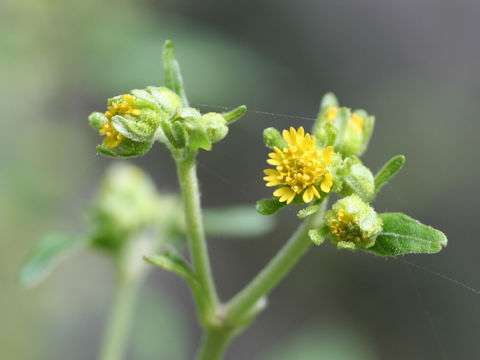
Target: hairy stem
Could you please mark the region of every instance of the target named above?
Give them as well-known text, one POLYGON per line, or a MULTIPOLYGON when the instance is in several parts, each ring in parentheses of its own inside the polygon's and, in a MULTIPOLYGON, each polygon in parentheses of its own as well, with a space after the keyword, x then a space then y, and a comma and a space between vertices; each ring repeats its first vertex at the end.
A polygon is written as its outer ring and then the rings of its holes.
POLYGON ((177 161, 178 174, 184 205, 190 251, 195 272, 199 282, 203 297, 202 301, 198 301, 199 296, 196 296, 198 306, 201 318, 211 317, 218 305, 218 298, 212 276, 209 257, 206 243, 201 210, 199 188, 194 160, 188 160, 186 161, 177 161))
POLYGON ((128 338, 134 307, 135 301, 137 297, 139 288, 141 282, 139 278, 126 276, 120 272, 118 278, 116 291, 114 295, 114 302, 111 308, 108 323, 104 333, 102 349, 100 353, 99 360, 120 360, 124 358, 128 342, 128 338))
POLYGON ((203 343, 197 355, 197 360, 221 360, 224 353, 228 344, 232 337, 232 332, 228 330, 218 329, 207 329, 205 333, 203 343))
POLYGON ((323 220, 323 214, 327 203, 325 200, 321 209, 302 224, 296 231, 289 240, 257 276, 226 305, 227 309, 227 321, 233 324, 237 323, 260 299, 271 291, 285 276, 298 261, 304 253, 308 250, 312 243, 308 236, 308 231, 313 227, 318 227, 323 220))

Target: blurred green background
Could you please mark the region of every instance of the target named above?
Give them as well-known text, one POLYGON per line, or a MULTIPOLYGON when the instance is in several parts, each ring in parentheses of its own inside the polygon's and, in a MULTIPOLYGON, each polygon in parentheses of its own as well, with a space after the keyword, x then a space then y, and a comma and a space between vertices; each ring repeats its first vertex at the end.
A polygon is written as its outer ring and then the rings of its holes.
MULTIPOLYGON (((174 41, 191 103, 204 111, 245 104, 250 108, 245 117, 232 126, 230 135, 210 152, 203 152, 199 159, 204 204, 212 206, 254 202, 271 194, 261 179, 267 153, 260 134, 264 127, 310 126, 324 92, 334 91, 343 105, 365 109, 377 116, 377 126, 364 162, 375 171, 394 154, 406 154, 406 166, 374 204, 377 211, 402 211, 447 233, 450 245, 438 255, 405 257, 398 261, 338 250, 329 244, 312 250, 270 297, 269 307, 231 347, 226 359, 290 360, 337 359, 473 359, 479 355, 480 305, 478 293, 401 261, 411 262, 480 289, 478 226, 479 178, 480 48, 478 44, 480 3, 474 0, 444 1, 300 1, 288 0, 266 1, 116 1, 4 0, 0 2, 0 98, 2 102, 0 156, 0 320, 0 357, 4 359, 93 359, 97 352, 112 291, 112 265, 99 254, 85 251, 59 267, 44 283, 28 291, 15 283, 20 264, 41 234, 52 229, 75 231, 83 228, 85 214, 105 167, 114 160, 95 155, 95 146, 102 140, 87 124, 88 113, 105 109, 107 98, 135 88, 162 84, 161 47, 166 38, 174 41)), ((140 300, 129 359, 190 359, 200 339, 188 288, 176 276, 153 270, 140 300)), ((251 240, 210 239, 211 255, 221 297, 226 300, 258 271, 296 226, 295 209, 282 211, 280 224, 273 235, 251 240)), ((177 190, 175 170, 166 150, 158 145, 144 157, 132 161, 153 175, 160 190, 177 190)))

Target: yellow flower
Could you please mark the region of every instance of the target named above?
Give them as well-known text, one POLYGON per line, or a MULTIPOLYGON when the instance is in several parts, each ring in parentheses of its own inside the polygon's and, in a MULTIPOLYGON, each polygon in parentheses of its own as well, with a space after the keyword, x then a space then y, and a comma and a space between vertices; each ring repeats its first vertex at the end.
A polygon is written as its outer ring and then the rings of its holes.
POLYGON ((126 115, 139 116, 141 111, 137 109, 133 106, 137 103, 136 102, 133 96, 129 94, 125 94, 123 97, 123 101, 114 104, 108 107, 108 110, 104 114, 108 121, 102 124, 99 133, 106 136, 103 142, 104 146, 111 148, 118 146, 124 138, 113 126, 111 122, 112 118, 116 115, 126 115))
POLYGON ((292 127, 288 130, 284 130, 282 134, 288 146, 281 150, 277 147, 274 147, 274 152, 270 153, 267 162, 277 168, 273 169, 267 169, 263 171, 267 176, 263 179, 267 181, 266 187, 282 185, 283 186, 274 191, 273 195, 279 198, 280 203, 286 201, 289 205, 296 195, 303 192, 302 198, 305 203, 311 202, 314 197, 320 198, 321 196, 317 188, 318 185, 323 192, 328 193, 333 184, 332 175, 327 171, 326 166, 330 164, 333 151, 333 147, 329 146, 322 151, 321 155, 315 147, 315 137, 305 133, 303 126, 296 130, 292 127))
POLYGON ((354 113, 351 116, 348 123, 348 126, 352 127, 356 134, 358 134, 362 133, 363 129, 364 119, 360 116, 359 115, 354 113))

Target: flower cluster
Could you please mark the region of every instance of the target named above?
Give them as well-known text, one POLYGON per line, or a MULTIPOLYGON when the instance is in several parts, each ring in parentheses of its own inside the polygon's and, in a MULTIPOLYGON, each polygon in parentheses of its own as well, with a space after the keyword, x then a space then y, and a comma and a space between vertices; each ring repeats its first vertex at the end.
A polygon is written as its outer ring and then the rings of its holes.
POLYGON ((259 201, 259 211, 264 214, 272 213, 293 202, 298 205, 305 205, 314 201, 313 205, 299 212, 300 217, 310 216, 319 209, 318 204, 335 191, 340 198, 326 214, 323 229, 313 229, 309 234, 316 243, 320 243, 323 236, 329 236, 338 247, 352 249, 360 248, 365 249, 374 246, 376 238, 382 229, 382 221, 373 209, 368 203, 375 195, 375 180, 371 171, 357 157, 364 151, 373 126, 373 117, 362 110, 353 111, 344 107, 339 107, 338 102, 333 94, 327 94, 323 99, 321 108, 313 129, 315 135, 307 134, 302 126, 297 129, 292 127, 288 130, 283 130, 282 135, 274 128, 264 130, 264 143, 274 151, 269 154, 267 163, 275 167, 264 170, 266 187, 278 187, 273 193, 276 199, 259 201))
POLYGON ((341 248, 355 249, 356 248, 368 248, 374 245, 376 238, 382 229, 382 222, 371 206, 364 202, 356 195, 351 195, 338 201, 326 215, 326 221, 329 228, 332 240, 341 248))

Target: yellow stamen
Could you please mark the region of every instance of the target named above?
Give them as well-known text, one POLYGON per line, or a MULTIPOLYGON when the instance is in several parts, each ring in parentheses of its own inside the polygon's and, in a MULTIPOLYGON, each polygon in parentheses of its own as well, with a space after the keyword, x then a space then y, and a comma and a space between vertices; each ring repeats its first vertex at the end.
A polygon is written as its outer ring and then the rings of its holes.
POLYGON ((134 107, 136 101, 134 97, 130 94, 124 94, 123 99, 124 101, 116 103, 108 107, 108 110, 104 114, 108 121, 108 122, 102 124, 99 133, 106 136, 103 142, 103 145, 110 148, 114 148, 120 144, 125 137, 117 131, 113 126, 111 122, 112 118, 117 115, 126 115, 137 116, 141 115, 140 110, 134 107))

